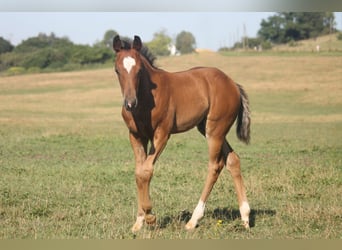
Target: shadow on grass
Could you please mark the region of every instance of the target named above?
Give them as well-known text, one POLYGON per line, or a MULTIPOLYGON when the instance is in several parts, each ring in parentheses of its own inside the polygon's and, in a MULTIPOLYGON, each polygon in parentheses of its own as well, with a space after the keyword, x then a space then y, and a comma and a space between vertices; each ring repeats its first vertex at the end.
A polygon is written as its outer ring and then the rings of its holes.
POLYGON ((186 210, 185 211, 181 211, 178 215, 174 216, 167 216, 163 217, 159 223, 159 227, 161 228, 165 228, 170 225, 175 223, 179 224, 181 223, 185 223, 189 221, 191 217, 192 213, 186 210))
MULTIPOLYGON (((241 219, 240 212, 240 211, 236 209, 222 208, 217 208, 212 211, 208 211, 207 216, 211 216, 213 218, 218 220, 231 221, 238 220, 236 219, 241 219)), ((250 216, 249 215, 250 223, 250 228, 254 227, 258 216, 268 216, 268 217, 277 215, 275 210, 265 209, 251 209, 250 216)))
MULTIPOLYGON (((238 220, 241 219, 240 215, 240 211, 236 209, 222 208, 215 208, 217 209, 207 211, 204 216, 212 217, 213 218, 217 220, 230 221, 238 220)), ((192 214, 188 211, 181 211, 178 215, 174 216, 166 216, 161 219, 159 223, 159 228, 165 228, 170 225, 176 223, 178 224, 183 223, 187 223, 190 219, 192 214)), ((258 216, 268 216, 268 217, 277 215, 275 210, 265 209, 252 209, 250 213, 250 226, 251 228, 255 226, 256 221, 258 216)))

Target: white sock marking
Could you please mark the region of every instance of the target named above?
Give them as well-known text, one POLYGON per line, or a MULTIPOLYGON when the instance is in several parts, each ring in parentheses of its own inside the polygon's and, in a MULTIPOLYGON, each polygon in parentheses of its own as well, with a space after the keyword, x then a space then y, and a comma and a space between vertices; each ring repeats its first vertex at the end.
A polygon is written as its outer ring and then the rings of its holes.
POLYGON ((132 67, 136 65, 136 63, 135 59, 129 56, 128 56, 124 58, 123 61, 123 65, 127 72, 130 73, 131 69, 132 69, 132 67))
POLYGON ((198 220, 202 218, 204 214, 205 207, 205 203, 204 202, 200 200, 195 209, 190 220, 189 221, 185 226, 187 230, 191 230, 195 228, 198 222, 198 220))
POLYGON ((135 223, 132 228, 133 233, 134 233, 140 230, 143 225, 144 219, 144 215, 140 216, 137 216, 136 222, 135 223))
POLYGON ((192 215, 191 221, 195 222, 196 225, 197 223, 197 221, 203 217, 205 208, 205 204, 204 202, 200 200, 197 205, 192 215))
POLYGON ((250 209, 249 205, 245 200, 240 207, 240 211, 242 220, 245 221, 249 221, 249 217, 250 209))

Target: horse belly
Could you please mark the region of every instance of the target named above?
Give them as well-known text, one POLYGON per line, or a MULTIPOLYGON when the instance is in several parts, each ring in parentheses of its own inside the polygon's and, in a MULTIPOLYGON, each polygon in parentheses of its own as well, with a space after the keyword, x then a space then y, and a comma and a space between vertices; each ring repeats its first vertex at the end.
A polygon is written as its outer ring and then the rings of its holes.
POLYGON ((201 102, 197 101, 190 102, 192 101, 185 102, 189 105, 180 105, 180 107, 177 107, 175 114, 174 124, 173 128, 172 133, 178 133, 186 131, 191 129, 196 126, 206 117, 208 109, 208 103, 204 100, 201 102))

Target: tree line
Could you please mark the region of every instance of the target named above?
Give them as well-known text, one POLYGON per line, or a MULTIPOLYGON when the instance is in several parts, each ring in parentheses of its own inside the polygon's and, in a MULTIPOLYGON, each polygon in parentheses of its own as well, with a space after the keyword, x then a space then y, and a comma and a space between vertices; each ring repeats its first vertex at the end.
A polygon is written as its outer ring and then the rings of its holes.
MULTIPOLYGON (((247 48, 251 49, 255 48, 270 49, 273 45, 282 44, 292 44, 300 40, 315 38, 319 36, 335 33, 337 31, 335 17, 333 12, 279 12, 274 15, 262 20, 260 24, 260 29, 258 30, 257 37, 252 38, 248 37, 242 37, 242 39, 234 44, 232 49, 236 49, 247 48)), ((223 48, 220 50, 225 50, 229 48, 223 48)))
POLYGON ((0 72, 9 69, 21 71, 25 70, 30 72, 39 71, 43 69, 50 70, 55 70, 59 69, 64 70, 71 70, 79 68, 83 65, 98 63, 103 63, 112 58, 112 52, 104 46, 97 44, 93 46, 83 45, 78 45, 71 42, 68 38, 64 37, 62 38, 56 37, 54 33, 48 34, 40 33, 38 36, 29 38, 21 42, 18 46, 14 46, 4 39, 0 39, 0 72))
MULTIPOLYGON (((112 41, 114 36, 118 34, 115 30, 107 30, 102 39, 91 46, 87 45, 74 44, 66 37, 58 37, 53 33, 47 34, 41 33, 34 37, 30 37, 19 44, 15 46, 5 39, 0 36, 0 71, 6 71, 13 74, 27 72, 56 71, 65 71, 78 69, 92 65, 99 65, 108 63, 112 63, 115 56, 112 49, 112 41)), ((145 44, 155 56, 168 56, 172 51, 172 39, 166 33, 166 31, 155 32, 153 40, 145 44)), ((196 42, 194 36, 189 32, 183 31, 178 34, 176 39, 175 50, 182 54, 194 52, 196 42)), ((122 38, 129 40, 131 38, 124 37, 122 38)))

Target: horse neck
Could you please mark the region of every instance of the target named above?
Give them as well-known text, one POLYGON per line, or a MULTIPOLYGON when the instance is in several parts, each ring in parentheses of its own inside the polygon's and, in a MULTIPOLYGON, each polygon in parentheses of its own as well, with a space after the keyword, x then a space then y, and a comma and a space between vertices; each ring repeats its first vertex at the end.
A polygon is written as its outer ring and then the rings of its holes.
POLYGON ((142 58, 142 68, 138 92, 137 91, 138 103, 139 103, 138 108, 136 112, 134 112, 135 116, 134 120, 135 119, 137 120, 141 119, 145 120, 147 119, 145 118, 150 116, 151 111, 155 106, 155 99, 154 101, 155 95, 153 94, 153 90, 157 88, 157 85, 155 80, 155 74, 156 68, 152 67, 149 63, 145 58, 142 58))
POLYGON ((146 99, 145 98, 151 97, 151 91, 156 88, 157 83, 160 81, 156 80, 156 76, 158 76, 158 69, 154 67, 149 63, 147 59, 142 56, 141 55, 141 60, 143 65, 142 70, 143 70, 141 79, 140 80, 140 94, 141 94, 140 98, 146 99))
POLYGON ((150 79, 154 78, 156 74, 158 74, 162 72, 163 71, 151 65, 149 61, 143 56, 141 54, 141 58, 144 68, 147 72, 150 78, 150 79))

